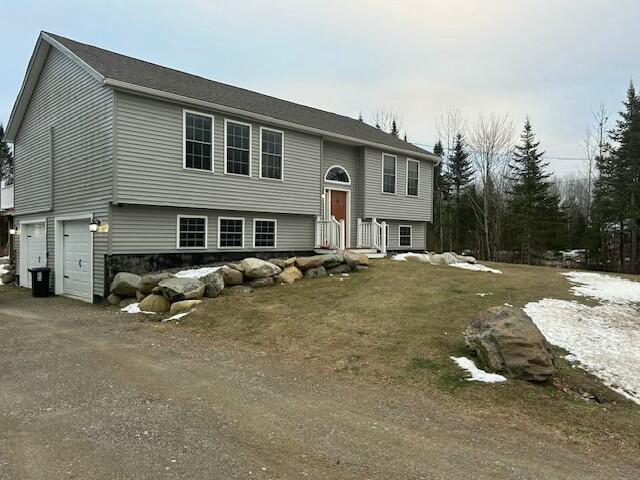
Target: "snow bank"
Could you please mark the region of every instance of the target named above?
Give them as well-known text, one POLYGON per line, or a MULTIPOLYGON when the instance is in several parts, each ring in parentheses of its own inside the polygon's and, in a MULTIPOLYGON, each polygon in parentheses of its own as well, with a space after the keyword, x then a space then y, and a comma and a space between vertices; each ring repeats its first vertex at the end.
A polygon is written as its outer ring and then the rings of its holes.
MULTIPOLYGON (((1 264, 0 265, 0 275, 4 275, 3 274, 8 272, 9 271, 8 266, 9 265, 1 264)), ((0 286, 4 284, 3 283, 1 279, 0 280, 0 286)))
POLYGON ((488 383, 494 383, 503 382, 507 380, 504 376, 497 374, 487 372, 478 368, 472 360, 466 357, 455 357, 451 356, 450 358, 461 368, 467 371, 472 376, 466 380, 470 381, 476 381, 488 383))
POLYGON ((181 278, 190 278, 199 279, 205 276, 222 268, 222 267, 218 266, 216 267, 204 267, 196 269, 189 269, 180 271, 175 274, 176 277, 181 278))
POLYGON ((483 272, 488 272, 498 274, 502 274, 502 271, 485 266, 480 264, 461 263, 449 264, 449 266, 469 270, 483 272))
POLYGON ((396 254, 391 257, 392 260, 399 261, 407 261, 408 258, 412 257, 417 259, 418 261, 426 263, 430 263, 430 255, 426 254, 422 254, 410 252, 406 253, 396 254))
POLYGON ((577 362, 580 366, 602 380, 604 384, 640 405, 640 311, 632 306, 609 302, 595 306, 587 306, 574 301, 568 301, 553 299, 544 299, 540 301, 528 303, 524 309, 545 336, 549 342, 570 352, 568 360, 577 362))
POLYGON ((152 314, 156 314, 153 312, 142 311, 139 306, 139 303, 133 303, 125 307, 121 308, 121 312, 137 314, 137 313, 152 314))
POLYGON ((574 271, 563 274, 573 283, 578 284, 571 288, 573 295, 594 298, 602 301, 619 304, 640 303, 640 282, 625 279, 620 277, 598 273, 590 272, 580 272, 574 271))

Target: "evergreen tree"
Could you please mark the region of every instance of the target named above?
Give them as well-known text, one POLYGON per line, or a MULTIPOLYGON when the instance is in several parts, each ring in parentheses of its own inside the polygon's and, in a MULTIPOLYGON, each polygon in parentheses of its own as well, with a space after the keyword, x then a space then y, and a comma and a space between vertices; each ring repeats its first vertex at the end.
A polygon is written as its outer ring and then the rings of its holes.
POLYGON ((392 122, 390 133, 396 137, 399 137, 399 132, 395 118, 392 122))
POLYGON ((13 177, 14 173, 13 168, 14 164, 12 152, 8 145, 4 140, 4 129, 2 124, 0 124, 0 181, 5 184, 9 184, 13 183, 13 177))
MULTIPOLYGON (((444 169, 444 162, 441 161, 434 169, 434 224, 438 241, 436 250, 442 251, 444 249, 445 227, 445 222, 446 208, 451 190, 448 177, 444 169)), ((444 149, 440 140, 434 146, 433 153, 437 156, 442 158, 444 154, 444 149)))
POLYGON ((509 201, 510 219, 509 225, 512 230, 512 235, 521 254, 521 261, 526 254, 527 263, 531 263, 531 256, 533 252, 556 246, 554 242, 560 232, 561 218, 559 207, 559 197, 551 190, 550 173, 544 172, 548 165, 543 159, 544 152, 538 150, 540 144, 535 137, 529 120, 527 117, 520 139, 520 144, 516 146, 510 165, 513 184, 509 201))
POLYGON ((469 153, 465 151, 465 142, 462 133, 456 135, 453 151, 449 156, 447 163, 447 178, 452 197, 453 203, 450 209, 452 218, 450 223, 453 231, 450 232, 454 239, 453 249, 457 250, 461 250, 461 232, 464 228, 465 219, 469 217, 463 214, 464 205, 463 198, 465 190, 472 184, 474 177, 474 169, 469 157, 469 153))

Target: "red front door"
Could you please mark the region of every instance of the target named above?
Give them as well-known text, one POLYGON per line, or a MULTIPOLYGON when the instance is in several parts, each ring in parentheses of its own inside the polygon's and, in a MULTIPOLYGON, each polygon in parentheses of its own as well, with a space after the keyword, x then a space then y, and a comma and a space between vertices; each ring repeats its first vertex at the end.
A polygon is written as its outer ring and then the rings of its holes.
POLYGON ((347 191, 331 190, 330 194, 331 206, 331 215, 335 217, 337 221, 344 220, 345 226, 345 244, 346 246, 347 230, 348 229, 347 222, 347 191))

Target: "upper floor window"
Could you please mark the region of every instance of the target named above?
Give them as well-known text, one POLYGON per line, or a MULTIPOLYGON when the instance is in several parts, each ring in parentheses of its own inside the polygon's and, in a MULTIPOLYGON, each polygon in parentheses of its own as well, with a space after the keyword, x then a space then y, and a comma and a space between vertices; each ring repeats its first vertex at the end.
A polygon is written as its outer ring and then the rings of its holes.
POLYGON ((251 125, 239 122, 225 120, 225 173, 240 175, 250 176, 251 156, 251 125))
POLYGON ((177 244, 178 248, 207 248, 207 217, 203 216, 178 216, 178 240, 177 244))
POLYGON ((407 176, 406 195, 411 196, 418 196, 419 186, 419 161, 407 159, 407 176))
POLYGON ((382 159, 383 169, 382 188, 382 192, 387 193, 396 194, 396 179, 397 161, 397 157, 392 155, 383 154, 382 159))
POLYGON ((260 128, 261 138, 261 143, 260 176, 264 178, 283 180, 283 132, 265 128, 260 128))
POLYGON ((213 116, 210 115, 191 112, 184 110, 184 162, 183 166, 190 169, 205 170, 213 171, 212 151, 213 141, 213 116))
POLYGON ((351 184, 350 178, 347 172, 343 167, 337 166, 331 166, 327 171, 325 175, 325 181, 327 182, 334 183, 351 184))

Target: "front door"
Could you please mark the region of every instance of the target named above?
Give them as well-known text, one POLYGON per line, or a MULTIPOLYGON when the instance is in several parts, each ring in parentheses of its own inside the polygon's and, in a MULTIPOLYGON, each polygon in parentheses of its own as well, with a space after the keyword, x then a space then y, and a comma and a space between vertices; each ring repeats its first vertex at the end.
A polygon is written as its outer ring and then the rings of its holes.
POLYGON ((330 207, 331 215, 339 221, 344 220, 345 225, 345 229, 344 233, 345 237, 345 245, 347 245, 348 232, 347 211, 347 200, 348 192, 339 190, 330 190, 330 200, 331 204, 330 207))

